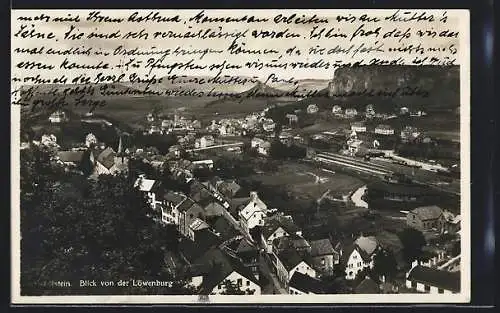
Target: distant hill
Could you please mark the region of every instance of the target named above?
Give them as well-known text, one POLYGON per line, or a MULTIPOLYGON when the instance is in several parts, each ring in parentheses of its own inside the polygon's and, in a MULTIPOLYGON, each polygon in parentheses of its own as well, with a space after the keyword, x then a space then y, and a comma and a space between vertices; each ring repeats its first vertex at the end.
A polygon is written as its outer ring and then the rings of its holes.
POLYGON ((331 80, 319 79, 303 79, 301 80, 297 80, 296 83, 267 83, 270 86, 279 90, 289 91, 297 88, 297 90, 301 92, 306 91, 313 91, 322 90, 328 88, 329 84, 331 80))

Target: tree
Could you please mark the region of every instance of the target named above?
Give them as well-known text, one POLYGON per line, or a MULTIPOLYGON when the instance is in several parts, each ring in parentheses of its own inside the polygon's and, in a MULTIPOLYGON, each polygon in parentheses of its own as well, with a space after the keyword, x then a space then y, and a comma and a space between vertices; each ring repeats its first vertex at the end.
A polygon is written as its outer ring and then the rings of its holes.
POLYGON ((379 250, 374 257, 374 264, 373 273, 379 276, 384 276, 388 278, 394 278, 397 273, 397 262, 395 256, 391 250, 379 250))
POLYGON ((82 293, 109 294, 153 293, 160 294, 191 292, 184 281, 177 282, 176 289, 168 286, 150 287, 115 287, 83 289, 78 288, 80 280, 113 281, 124 279, 161 280, 168 275, 165 269, 163 260, 165 251, 174 249, 177 238, 169 234, 163 226, 152 221, 147 215, 151 210, 145 201, 142 194, 135 189, 125 176, 100 176, 96 182, 86 180, 79 176, 83 181, 76 185, 76 178, 60 172, 47 161, 51 156, 41 151, 35 150, 22 155, 26 162, 21 163, 21 178, 23 186, 21 195, 21 294, 27 295, 74 294, 82 293), (45 281, 71 281, 73 288, 46 290, 41 288, 45 281), (69 196, 63 187, 69 184, 77 194, 69 196))
POLYGON ((400 240, 403 246, 403 253, 405 261, 410 264, 415 260, 420 260, 422 253, 422 249, 426 244, 426 240, 422 232, 413 228, 407 228, 398 234, 400 240))

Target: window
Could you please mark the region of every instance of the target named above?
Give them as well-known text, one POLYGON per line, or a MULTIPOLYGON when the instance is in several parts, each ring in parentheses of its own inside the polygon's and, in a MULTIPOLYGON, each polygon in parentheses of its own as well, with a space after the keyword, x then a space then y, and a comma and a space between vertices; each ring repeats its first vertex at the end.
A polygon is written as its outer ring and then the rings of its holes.
POLYGON ((411 283, 411 287, 414 288, 416 288, 417 284, 417 282, 416 281, 412 281, 411 283))
POLYGON ((240 278, 241 279, 237 279, 237 284, 238 286, 242 286, 242 279, 240 278))
POLYGON ((424 290, 427 292, 431 291, 430 290, 430 286, 429 285, 425 285, 424 290))
POLYGON ((191 219, 195 216, 192 214, 189 215, 191 219))
POLYGON ((250 286, 250 282, 248 279, 246 282, 246 286, 250 286))
POLYGON ((218 285, 218 289, 220 290, 221 289, 221 285, 218 285))
POLYGON ((351 270, 348 275, 349 276, 353 276, 353 272, 351 270))
POLYGON ((355 255, 354 254, 353 259, 357 259, 357 255, 355 255))
POLYGON ((439 294, 443 294, 444 292, 444 290, 440 288, 439 290, 438 288, 438 292, 439 294))

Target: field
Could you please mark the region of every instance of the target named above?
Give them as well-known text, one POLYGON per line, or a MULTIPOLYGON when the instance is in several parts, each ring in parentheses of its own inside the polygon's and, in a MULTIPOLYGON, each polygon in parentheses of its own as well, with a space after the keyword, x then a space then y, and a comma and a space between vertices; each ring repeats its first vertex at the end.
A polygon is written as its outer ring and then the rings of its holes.
POLYGON ((327 172, 308 165, 295 163, 289 163, 281 166, 277 172, 273 173, 256 175, 250 178, 260 181, 263 185, 272 186, 282 186, 296 195, 306 196, 316 199, 320 197, 329 190, 331 195, 347 195, 353 192, 358 188, 364 185, 364 182, 354 177, 344 174, 327 172))

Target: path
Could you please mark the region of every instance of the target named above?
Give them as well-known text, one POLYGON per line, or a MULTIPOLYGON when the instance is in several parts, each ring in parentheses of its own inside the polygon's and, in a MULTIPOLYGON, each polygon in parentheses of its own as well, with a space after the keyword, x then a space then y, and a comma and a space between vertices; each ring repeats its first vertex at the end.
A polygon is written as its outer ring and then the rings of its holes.
POLYGON ((352 194, 351 199, 356 206, 359 207, 368 208, 368 203, 363 200, 362 197, 364 195, 365 191, 367 188, 366 184, 365 186, 363 186, 358 189, 352 194))

